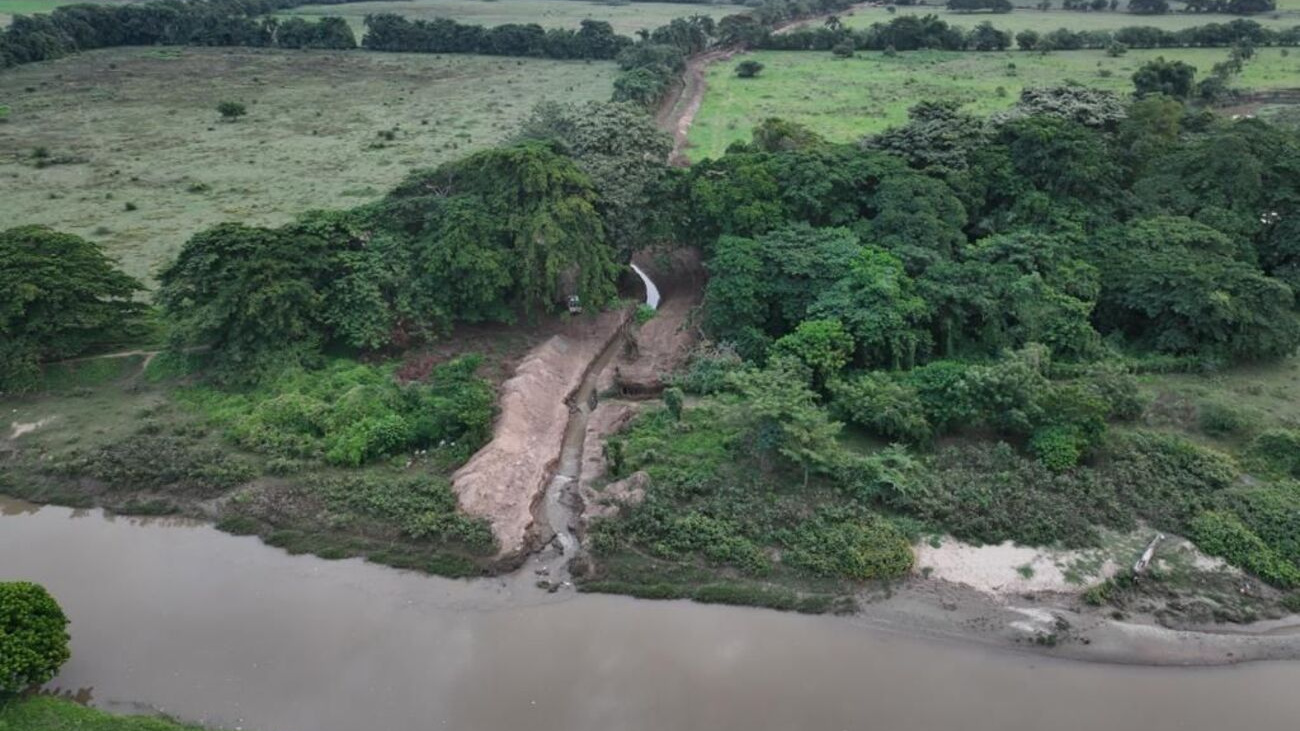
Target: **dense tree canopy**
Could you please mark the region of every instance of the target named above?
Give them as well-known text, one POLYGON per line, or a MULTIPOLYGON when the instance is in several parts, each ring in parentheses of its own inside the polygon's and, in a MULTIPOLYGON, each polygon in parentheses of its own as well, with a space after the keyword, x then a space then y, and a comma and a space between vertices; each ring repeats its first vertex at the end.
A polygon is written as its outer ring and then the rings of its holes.
POLYGON ((176 262, 161 273, 158 301, 172 324, 178 343, 210 345, 221 372, 233 380, 258 380, 286 365, 311 362, 328 343, 359 349, 377 349, 446 334, 456 322, 509 321, 552 309, 570 294, 598 307, 612 298, 616 269, 589 179, 569 159, 545 144, 535 142, 489 150, 433 170, 416 172, 379 203, 349 212, 312 214, 277 230, 228 223, 198 234, 186 244, 176 262))
POLYGON ((40 362, 82 354, 90 349, 136 333, 144 307, 133 299, 142 285, 121 271, 105 256, 99 246, 74 235, 59 233, 41 226, 27 226, 0 232, 0 391, 26 388, 34 384, 40 362))

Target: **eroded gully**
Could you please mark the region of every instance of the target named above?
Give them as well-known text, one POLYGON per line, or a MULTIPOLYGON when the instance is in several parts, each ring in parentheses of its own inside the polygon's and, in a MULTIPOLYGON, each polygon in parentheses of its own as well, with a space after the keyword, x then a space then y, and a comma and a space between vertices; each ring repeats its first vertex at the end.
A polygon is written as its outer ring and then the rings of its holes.
MULTIPOLYGON (((620 331, 588 366, 579 387, 567 397, 570 412, 559 457, 535 515, 542 529, 543 540, 541 546, 529 556, 515 582, 533 581, 538 586, 552 592, 572 590, 571 567, 573 561, 581 556, 582 546, 576 530, 582 507, 578 492, 588 421, 597 404, 599 380, 626 342, 626 331, 620 331)), ((661 298, 659 289, 643 269, 632 263, 631 270, 641 279, 645 292, 645 305, 657 310, 661 298)))

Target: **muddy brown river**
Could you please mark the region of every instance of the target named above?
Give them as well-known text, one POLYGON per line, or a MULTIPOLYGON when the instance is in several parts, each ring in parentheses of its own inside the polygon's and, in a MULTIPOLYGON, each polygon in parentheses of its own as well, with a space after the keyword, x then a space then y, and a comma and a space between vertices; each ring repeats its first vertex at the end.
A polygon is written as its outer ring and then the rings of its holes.
POLYGON ((250 538, 231 537, 192 522, 105 517, 97 511, 40 508, 0 501, 0 579, 24 578, 44 583, 72 618, 73 657, 52 687, 89 697, 94 704, 116 711, 159 710, 206 724, 265 731, 512 731, 839 730, 906 731, 1124 731, 1294 731, 1300 724, 1300 664, 1262 663, 1207 669, 1161 669, 1076 663, 885 633, 852 620, 802 616, 768 611, 578 595, 547 595, 517 580, 449 581, 362 563, 290 556, 250 538))

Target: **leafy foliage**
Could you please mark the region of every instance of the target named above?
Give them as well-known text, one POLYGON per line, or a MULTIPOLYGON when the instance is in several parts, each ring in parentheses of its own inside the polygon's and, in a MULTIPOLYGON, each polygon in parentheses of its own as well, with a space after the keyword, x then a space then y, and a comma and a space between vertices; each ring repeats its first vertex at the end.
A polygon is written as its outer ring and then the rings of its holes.
POLYGON ((183 397, 207 413, 239 446, 274 457, 325 461, 330 464, 355 467, 394 454, 418 449, 435 448, 453 462, 463 461, 488 439, 494 411, 494 394, 490 386, 474 374, 480 360, 472 355, 435 366, 428 382, 398 383, 389 369, 340 361, 321 372, 289 371, 250 391, 224 391, 199 385, 188 390, 183 397))
POLYGON ((66 630, 68 620, 54 598, 41 585, 23 581, 0 582, 0 696, 25 690, 29 687, 41 685, 51 680, 70 656, 68 646, 69 636, 66 630))
POLYGON ((0 231, 0 391, 24 390, 37 385, 40 361, 74 356, 140 331, 144 307, 133 299, 142 285, 116 268, 97 245, 73 235, 58 233, 38 225, 0 231))

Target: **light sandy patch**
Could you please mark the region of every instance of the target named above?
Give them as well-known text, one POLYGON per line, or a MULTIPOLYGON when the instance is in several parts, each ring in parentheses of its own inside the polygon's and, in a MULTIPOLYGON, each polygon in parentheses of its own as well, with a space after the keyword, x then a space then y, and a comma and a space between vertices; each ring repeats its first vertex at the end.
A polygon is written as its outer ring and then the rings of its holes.
MULTIPOLYGON (((1066 551, 1018 546, 1009 541, 999 545, 975 546, 946 536, 938 549, 924 542, 916 548, 916 565, 919 570, 929 569, 929 577, 965 585, 994 596, 1044 592, 1072 592, 1080 590, 1081 586, 1068 580, 1064 567, 1079 564, 1088 556, 1086 551, 1066 551)), ((1097 579, 1113 575, 1118 568, 1116 562, 1108 560, 1100 564, 1097 579)))
POLYGON ((10 440, 16 439, 24 435, 35 431, 51 423, 56 418, 53 416, 48 416, 33 422, 11 422, 11 431, 10 440))

